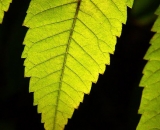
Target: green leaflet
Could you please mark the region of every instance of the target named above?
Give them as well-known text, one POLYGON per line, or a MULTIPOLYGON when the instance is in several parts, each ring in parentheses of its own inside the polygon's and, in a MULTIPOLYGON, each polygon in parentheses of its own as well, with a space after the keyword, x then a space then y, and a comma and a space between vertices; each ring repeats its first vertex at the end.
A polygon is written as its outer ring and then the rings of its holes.
POLYGON ((133 4, 133 0, 62 0, 32 0, 29 7, 24 23, 29 29, 24 40, 25 48, 22 55, 22 58, 26 58, 24 63, 25 67, 25 77, 31 77, 29 91, 34 93, 34 105, 38 105, 38 112, 42 114, 42 121, 46 130, 63 130, 68 120, 72 115, 75 108, 78 108, 80 102, 82 102, 84 94, 89 94, 91 88, 92 82, 96 83, 98 78, 99 73, 103 74, 105 70, 105 65, 110 63, 109 53, 113 54, 114 52, 116 41, 116 36, 120 36, 122 27, 122 23, 126 23, 127 11, 127 4, 130 8, 133 4))
POLYGON ((140 83, 140 86, 144 86, 145 87, 143 91, 140 107, 138 112, 143 115, 142 116, 141 119, 137 127, 137 130, 156 130, 160 129, 160 7, 159 7, 156 12, 157 16, 158 14, 159 16, 153 26, 152 31, 157 32, 151 40, 151 42, 150 40, 151 45, 144 58, 144 59, 149 60, 145 67, 143 71, 143 76, 140 83))
POLYGON ((9 4, 13 1, 11 0, 0 0, 0 23, 2 23, 3 18, 4 14, 4 11, 7 11, 9 7, 9 4))

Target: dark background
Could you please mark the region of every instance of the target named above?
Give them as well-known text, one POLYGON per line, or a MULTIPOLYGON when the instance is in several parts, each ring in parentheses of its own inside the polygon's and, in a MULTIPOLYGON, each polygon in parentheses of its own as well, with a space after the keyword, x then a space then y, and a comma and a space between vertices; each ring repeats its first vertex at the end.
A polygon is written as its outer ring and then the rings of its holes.
MULTIPOLYGON (((122 34, 120 38, 118 38, 116 47, 115 54, 111 56, 111 62, 110 66, 106 66, 106 70, 104 75, 100 75, 97 84, 93 84, 90 95, 85 95, 83 103, 80 104, 79 109, 74 112, 72 119, 70 118, 65 130, 135 130, 141 115, 137 114, 141 98, 143 88, 138 86, 142 75, 142 71, 147 61, 143 60, 143 58, 149 46, 149 42, 154 33, 150 31, 157 16, 153 14, 160 2, 160 0, 135 0, 135 2, 132 10, 128 8, 128 17, 127 24, 123 26, 122 34)), ((24 59, 21 59, 21 54, 23 50, 24 46, 22 45, 24 37, 28 29, 22 25, 30 0, 13 0, 8 11, 5 14, 3 22, 0 26, 0 130, 44 130, 43 125, 41 123, 41 115, 37 113, 37 107, 33 105, 33 93, 28 93, 29 82, 29 78, 24 78, 24 69, 23 65, 24 59)))

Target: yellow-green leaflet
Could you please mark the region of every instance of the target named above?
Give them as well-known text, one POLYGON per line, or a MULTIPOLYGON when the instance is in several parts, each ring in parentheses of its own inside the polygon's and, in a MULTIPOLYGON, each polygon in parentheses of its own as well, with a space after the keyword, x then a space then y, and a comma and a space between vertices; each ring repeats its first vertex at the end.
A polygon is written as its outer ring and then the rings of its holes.
POLYGON ((140 107, 138 112, 141 114, 142 114, 142 116, 139 123, 137 127, 137 130, 159 130, 160 128, 160 7, 159 7, 156 12, 157 15, 159 15, 153 26, 152 31, 156 32, 156 33, 150 41, 151 45, 148 50, 144 58, 144 59, 148 60, 148 62, 145 67, 143 71, 143 76, 140 83, 140 86, 143 86, 144 88, 142 95, 142 97, 140 107))
POLYGON ((104 73, 106 64, 110 64, 110 58, 109 53, 113 54, 114 52, 116 41, 116 36, 120 36, 122 27, 122 23, 126 23, 127 11, 127 6, 131 7, 133 3, 133 0, 31 0, 31 2, 24 23, 29 29, 24 40, 25 48, 22 55, 22 58, 26 58, 24 63, 25 67, 25 77, 31 77, 29 91, 34 93, 34 105, 38 105, 38 112, 42 114, 42 121, 46 130, 63 130, 68 121, 71 117, 75 108, 78 108, 80 102, 82 102, 84 94, 89 94, 91 88, 92 82, 96 83, 99 75, 104 73))
POLYGON ((4 16, 4 11, 7 11, 11 2, 13 1, 11 0, 0 0, 0 22, 1 24, 4 16))

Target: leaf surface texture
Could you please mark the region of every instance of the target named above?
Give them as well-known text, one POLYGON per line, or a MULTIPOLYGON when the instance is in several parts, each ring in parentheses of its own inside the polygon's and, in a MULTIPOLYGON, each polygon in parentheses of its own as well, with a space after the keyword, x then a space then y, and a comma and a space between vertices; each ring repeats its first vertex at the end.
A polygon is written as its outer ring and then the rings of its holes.
POLYGON ((156 12, 156 13, 158 16, 157 20, 156 20, 152 29, 152 31, 156 32, 156 33, 150 41, 151 45, 148 50, 144 58, 144 59, 148 60, 148 62, 145 67, 143 71, 143 76, 140 83, 140 86, 144 86, 140 107, 138 112, 141 114, 142 114, 142 116, 139 123, 137 127, 137 130, 160 130, 160 7, 159 7, 156 12))
POLYGON ((4 11, 7 11, 11 2, 13 1, 11 0, 0 0, 0 22, 1 24, 4 16, 4 11))
POLYGON ((110 58, 109 54, 113 54, 115 49, 116 40, 116 36, 120 36, 122 27, 122 23, 126 23, 127 11, 127 6, 131 7, 134 0, 60 0, 32 0, 29 7, 24 23, 29 29, 24 40, 25 47, 21 58, 26 58, 24 63, 25 67, 25 77, 31 77, 29 91, 34 93, 34 105, 38 105, 38 112, 42 114, 42 121, 46 130, 63 130, 68 120, 72 115, 75 108, 78 108, 80 102, 82 102, 84 94, 89 94, 91 88, 92 82, 96 83, 99 75, 104 73, 106 64, 110 64, 110 58))

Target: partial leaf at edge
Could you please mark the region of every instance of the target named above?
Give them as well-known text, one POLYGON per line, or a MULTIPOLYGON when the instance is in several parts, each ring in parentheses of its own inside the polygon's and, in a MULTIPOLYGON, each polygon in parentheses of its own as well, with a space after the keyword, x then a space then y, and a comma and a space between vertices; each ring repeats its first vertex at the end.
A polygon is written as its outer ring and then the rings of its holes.
POLYGON ((25 77, 31 77, 29 91, 34 93, 34 105, 38 105, 38 112, 42 114, 42 121, 46 130, 63 130, 68 121, 71 117, 75 108, 78 108, 80 102, 82 102, 84 94, 89 94, 91 88, 92 82, 96 83, 98 78, 99 73, 103 74, 105 70, 105 65, 110 63, 109 53, 113 54, 116 42, 116 36, 120 36, 122 27, 122 23, 126 23, 127 11, 127 5, 131 6, 134 0, 58 0, 32 0, 29 7, 24 23, 29 29, 24 40, 25 48, 22 55, 22 58, 26 58, 24 63, 25 67, 25 77))
POLYGON ((143 71, 143 76, 140 83, 140 86, 143 86, 144 88, 142 95, 142 97, 140 107, 138 111, 138 113, 142 114, 142 116, 139 123, 137 127, 137 130, 156 130, 160 129, 160 7, 159 7, 156 12, 156 13, 158 16, 157 20, 156 20, 152 29, 152 31, 156 32, 156 33, 150 41, 151 45, 148 50, 144 58, 144 59, 148 60, 148 62, 145 67, 143 71))
POLYGON ((4 11, 7 11, 11 2, 13 1, 11 0, 0 0, 0 22, 1 24, 4 16, 4 11))

